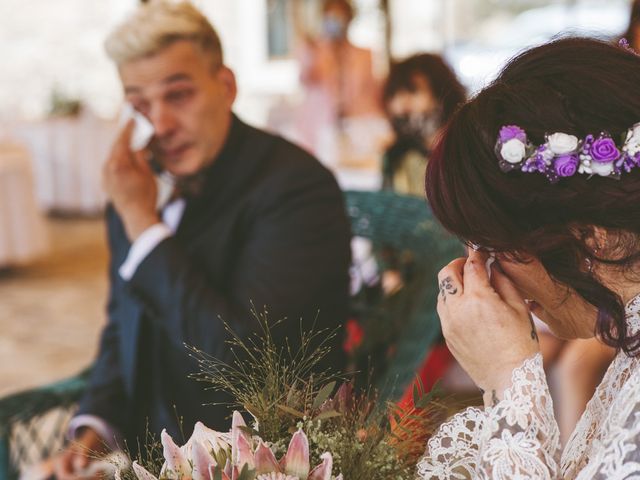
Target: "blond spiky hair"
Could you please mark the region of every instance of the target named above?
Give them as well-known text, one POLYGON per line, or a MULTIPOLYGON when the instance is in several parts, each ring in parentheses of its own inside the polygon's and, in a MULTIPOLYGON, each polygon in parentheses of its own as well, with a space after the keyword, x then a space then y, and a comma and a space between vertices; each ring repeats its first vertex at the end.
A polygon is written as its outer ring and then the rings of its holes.
POLYGON ((215 30, 206 17, 188 1, 152 0, 138 8, 131 16, 116 28, 107 38, 105 42, 105 48, 108 55, 117 65, 155 54, 175 41, 182 40, 192 41, 206 52, 210 53, 215 66, 221 65, 223 61, 221 42, 215 30))

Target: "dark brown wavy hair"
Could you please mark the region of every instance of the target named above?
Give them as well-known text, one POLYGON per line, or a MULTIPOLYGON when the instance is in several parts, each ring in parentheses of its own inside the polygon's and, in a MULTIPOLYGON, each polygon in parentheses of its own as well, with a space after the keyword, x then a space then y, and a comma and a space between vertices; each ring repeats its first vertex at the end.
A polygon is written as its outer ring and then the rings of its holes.
POLYGON ((551 184, 543 175, 519 172, 502 173, 494 149, 501 125, 518 125, 524 129, 534 144, 543 144, 545 133, 561 132, 581 137, 605 131, 618 139, 640 119, 640 57, 627 50, 598 40, 582 38, 564 38, 529 50, 515 57, 504 69, 496 80, 456 112, 447 126, 428 165, 426 191, 433 212, 445 227, 466 241, 494 249, 518 260, 529 254, 538 258, 554 279, 572 288, 599 311, 596 332, 605 343, 634 355, 640 354, 640 335, 631 335, 627 330, 622 299, 585 269, 585 259, 593 258, 604 263, 616 264, 627 273, 636 273, 639 255, 640 221, 640 168, 623 174, 620 180, 595 176, 576 175, 551 184), (585 243, 595 225, 617 233, 616 258, 601 258, 585 243))

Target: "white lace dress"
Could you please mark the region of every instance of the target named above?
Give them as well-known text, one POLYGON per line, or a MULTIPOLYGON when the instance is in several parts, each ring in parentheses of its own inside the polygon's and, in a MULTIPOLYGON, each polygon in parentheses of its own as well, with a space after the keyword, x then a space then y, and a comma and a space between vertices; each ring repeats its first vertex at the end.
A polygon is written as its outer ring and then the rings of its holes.
MULTIPOLYGON (((621 480, 640 479, 640 359, 629 357, 621 352, 615 358, 586 408, 561 456, 559 434, 540 354, 525 361, 523 365, 512 372, 512 386, 505 391, 503 399, 493 407, 468 409, 456 415, 441 427, 428 443, 426 454, 418 465, 418 477, 424 479, 553 479, 578 480, 595 479, 621 480)), ((640 296, 636 296, 626 307, 629 331, 633 333, 640 331, 640 296)))

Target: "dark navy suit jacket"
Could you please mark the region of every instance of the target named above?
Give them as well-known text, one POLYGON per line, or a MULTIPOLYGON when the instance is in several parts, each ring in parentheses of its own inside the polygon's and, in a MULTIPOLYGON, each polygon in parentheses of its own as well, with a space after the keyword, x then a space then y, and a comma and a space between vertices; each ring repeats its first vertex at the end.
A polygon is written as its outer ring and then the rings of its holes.
MULTIPOLYGON (((158 434, 164 427, 180 441, 179 416, 185 436, 189 436, 195 422, 201 420, 213 429, 228 430, 228 407, 202 404, 229 400, 222 392, 205 390, 206 386, 188 377, 199 370, 183 344, 191 345, 219 358, 231 360, 222 319, 243 337, 257 329, 257 323, 250 313, 251 301, 260 310, 266 305, 271 321, 288 317, 278 331, 283 331, 295 341, 299 333, 300 317, 308 329, 315 320, 317 328, 334 328, 344 323, 347 312, 350 227, 345 214, 342 196, 333 176, 310 155, 283 139, 250 127, 234 117, 229 135, 221 154, 204 173, 205 187, 199 196, 188 199, 183 217, 175 235, 164 240, 143 260, 130 281, 123 281, 116 271, 126 258, 130 245, 119 217, 111 206, 107 212, 108 239, 111 253, 108 315, 89 389, 81 402, 79 412, 100 416, 121 431, 131 450, 135 450, 135 438, 144 436, 147 419, 150 432, 158 434)), ((343 368, 339 334, 334 343, 334 351, 326 363, 336 368, 343 368)))

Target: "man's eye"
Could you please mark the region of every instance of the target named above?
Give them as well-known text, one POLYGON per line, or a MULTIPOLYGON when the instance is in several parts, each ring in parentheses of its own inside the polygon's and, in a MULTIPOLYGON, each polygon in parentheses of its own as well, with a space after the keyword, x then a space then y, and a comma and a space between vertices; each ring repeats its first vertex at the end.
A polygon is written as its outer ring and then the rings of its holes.
POLYGON ((135 111, 136 111, 144 115, 146 115, 147 114, 149 110, 149 106, 148 102, 140 101, 133 101, 131 102, 130 102, 135 111))
POLYGON ((191 97, 193 92, 191 89, 187 89, 183 90, 179 90, 168 93, 166 97, 168 101, 176 102, 185 100, 191 97))

